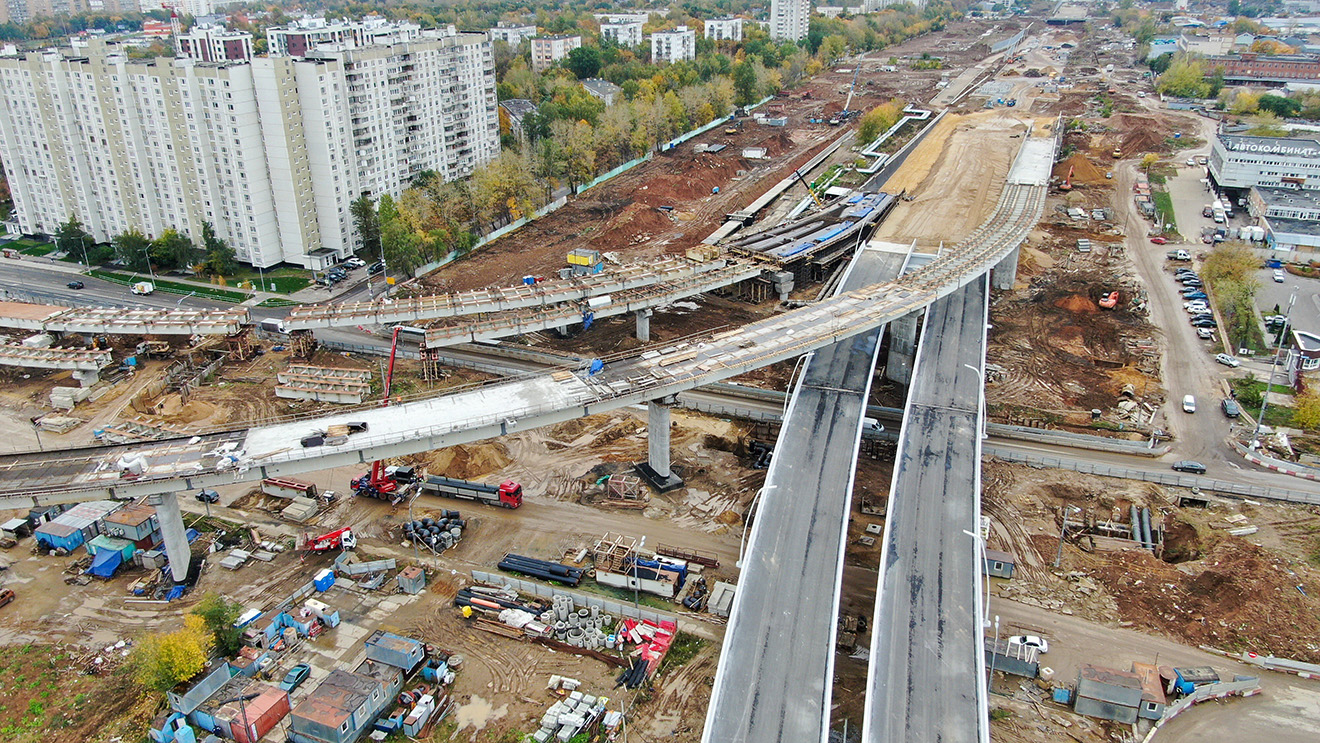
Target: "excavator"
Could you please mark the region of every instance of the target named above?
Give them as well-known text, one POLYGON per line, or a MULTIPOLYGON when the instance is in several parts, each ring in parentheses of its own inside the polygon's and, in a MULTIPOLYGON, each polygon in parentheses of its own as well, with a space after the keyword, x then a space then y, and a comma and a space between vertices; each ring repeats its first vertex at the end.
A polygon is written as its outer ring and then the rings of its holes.
POLYGON ((1071 178, 1073 177, 1075 166, 1070 166, 1068 173, 1061 185, 1059 187, 1061 191, 1070 191, 1072 188, 1071 178))
POLYGON ((350 527, 344 527, 319 536, 304 535, 302 549, 312 552, 323 552, 336 549, 351 550, 355 548, 357 544, 356 535, 352 532, 350 527))
POLYGON ((1101 308, 1111 310, 1116 309, 1120 294, 1119 291, 1114 291, 1109 293, 1097 302, 1101 308))

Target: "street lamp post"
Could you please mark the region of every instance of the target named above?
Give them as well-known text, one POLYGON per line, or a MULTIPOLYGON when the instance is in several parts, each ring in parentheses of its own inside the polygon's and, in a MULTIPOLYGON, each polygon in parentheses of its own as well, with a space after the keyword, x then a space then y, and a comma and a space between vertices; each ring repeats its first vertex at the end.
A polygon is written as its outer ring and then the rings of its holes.
POLYGON ((1065 540, 1067 520, 1068 514, 1080 510, 1077 506, 1066 506, 1063 512, 1062 522, 1056 558, 1054 566, 1057 570, 1061 565, 1063 544, 1065 540))
POLYGON ((983 371, 972 365, 964 363, 963 366, 969 369, 980 378, 980 390, 978 394, 980 411, 980 421, 979 430, 980 438, 984 439, 987 438, 986 430, 987 428, 987 411, 985 393, 984 391, 985 379, 983 371))
MULTIPOLYGON (((973 538, 977 546, 981 559, 982 563, 980 572, 984 572, 988 561, 985 540, 980 534, 964 529, 963 533, 973 538)), ((991 624, 989 619, 990 589, 990 584, 988 576, 986 576, 985 602, 983 607, 981 619, 982 624, 982 628, 988 628, 991 624)))
POLYGON ((1266 387, 1262 395, 1261 408, 1252 437, 1253 445, 1258 441, 1265 413, 1267 408, 1268 398, 1277 369, 1280 352, 1290 324, 1291 313, 1298 294, 1298 287, 1294 285, 1290 296, 1283 326, 1279 336, 1279 341, 1276 346, 1269 377, 1266 382, 1266 387))

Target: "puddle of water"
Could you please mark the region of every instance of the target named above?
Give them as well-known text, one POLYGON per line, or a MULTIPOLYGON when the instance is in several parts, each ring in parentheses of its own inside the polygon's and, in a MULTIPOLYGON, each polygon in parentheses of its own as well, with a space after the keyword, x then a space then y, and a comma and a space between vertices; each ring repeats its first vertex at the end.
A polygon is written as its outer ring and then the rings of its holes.
POLYGON ((475 732, 481 730, 493 719, 497 719, 506 715, 509 705, 505 704, 498 708, 493 708, 492 703, 474 694, 469 703, 461 706, 455 712, 456 732, 471 726, 475 732))

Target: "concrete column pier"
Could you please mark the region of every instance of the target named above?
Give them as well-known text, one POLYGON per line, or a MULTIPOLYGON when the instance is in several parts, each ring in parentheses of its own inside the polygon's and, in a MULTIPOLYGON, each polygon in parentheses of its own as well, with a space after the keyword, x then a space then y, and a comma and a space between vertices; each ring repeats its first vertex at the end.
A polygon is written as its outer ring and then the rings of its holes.
POLYGON ((1011 290, 1015 283, 1020 251, 1020 247, 1015 249, 992 269, 993 287, 999 290, 1011 290))
POLYGON ((648 461, 635 464, 635 469, 656 490, 663 492, 682 486, 683 480, 673 472, 671 467, 670 450, 671 408, 677 402, 673 396, 648 402, 648 461))
POLYGON ((99 382, 99 371, 94 370, 73 371, 72 377, 78 380, 81 387, 85 388, 93 386, 99 382))
POLYGON ((161 529, 172 578, 176 582, 183 582, 187 577, 191 555, 184 524, 176 493, 148 495, 147 503, 155 507, 161 529))
POLYGON ((885 373, 887 379, 905 385, 910 385, 916 352, 918 323, 921 316, 921 311, 917 311, 888 324, 890 338, 885 373))
POLYGON ((643 309, 635 312, 636 322, 636 335, 637 339, 643 342, 648 342, 651 340, 650 335, 650 319, 653 313, 652 309, 643 309))

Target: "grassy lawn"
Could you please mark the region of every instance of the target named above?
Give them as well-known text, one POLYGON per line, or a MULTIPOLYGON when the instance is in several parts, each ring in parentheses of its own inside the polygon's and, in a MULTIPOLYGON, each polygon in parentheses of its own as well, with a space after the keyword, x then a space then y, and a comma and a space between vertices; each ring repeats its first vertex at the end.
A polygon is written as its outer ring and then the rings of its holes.
POLYGON ((1168 232, 1177 232, 1177 227, 1171 198, 1168 193, 1159 191, 1152 191, 1152 197, 1156 210, 1157 214, 1162 215, 1165 225, 1169 225, 1168 232))
POLYGON ((300 306, 301 303, 291 300, 276 298, 269 298, 264 300, 257 305, 259 307, 266 307, 270 308, 287 307, 300 306))
MULTIPOLYGON (((1261 380, 1239 378, 1231 380, 1230 384, 1234 391, 1241 406, 1254 417, 1259 415, 1261 395, 1265 392, 1266 384, 1261 380)), ((1269 426, 1291 426, 1294 411, 1292 407, 1270 403, 1266 409, 1264 423, 1269 426)), ((1270 391, 1279 394, 1291 396, 1295 391, 1290 387, 1276 383, 1270 386, 1270 391)))
POLYGON ((22 237, 15 240, 4 243, 4 247, 10 247, 18 250, 21 254, 31 256, 43 256, 56 251, 56 244, 49 242, 41 242, 26 237, 22 237))
MULTIPOLYGON (((205 287, 179 283, 163 280, 157 280, 153 282, 157 291, 183 295, 194 294, 199 297, 214 299, 221 301, 239 303, 250 298, 250 294, 243 292, 214 287, 205 287)), ((138 282, 151 280, 140 275, 120 273, 96 269, 88 272, 89 275, 108 281, 124 285, 131 285, 138 282)))
POLYGON ((255 268, 243 267, 231 276, 225 276, 227 284, 234 285, 249 280, 253 282, 253 286, 259 290, 284 294, 289 294, 305 288, 312 283, 311 272, 305 269, 289 267, 284 267, 258 272, 255 268), (265 289, 263 289, 263 272, 265 289))

